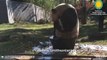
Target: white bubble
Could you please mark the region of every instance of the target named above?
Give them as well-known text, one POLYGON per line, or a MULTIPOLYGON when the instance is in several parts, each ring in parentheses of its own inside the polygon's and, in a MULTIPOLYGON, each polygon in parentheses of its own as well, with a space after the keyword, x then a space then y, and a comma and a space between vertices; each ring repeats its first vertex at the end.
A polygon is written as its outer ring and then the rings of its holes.
POLYGON ((1 58, 4 58, 4 56, 1 56, 1 58))

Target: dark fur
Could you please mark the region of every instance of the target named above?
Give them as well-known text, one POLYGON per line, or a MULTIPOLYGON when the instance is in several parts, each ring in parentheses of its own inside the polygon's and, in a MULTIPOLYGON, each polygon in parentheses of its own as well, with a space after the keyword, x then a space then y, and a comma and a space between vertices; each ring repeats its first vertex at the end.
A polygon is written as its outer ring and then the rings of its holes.
POLYGON ((77 20, 77 16, 75 10, 72 8, 67 8, 69 9, 65 10, 61 17, 58 18, 61 20, 61 21, 63 25, 64 30, 61 30, 61 26, 59 25, 59 21, 56 21, 55 24, 56 29, 62 32, 68 32, 72 31, 75 26, 76 26, 77 20))
MULTIPOLYGON (((62 21, 61 22, 63 26, 64 29, 62 31, 61 25, 60 25, 58 20, 54 21, 54 26, 55 32, 57 30, 61 33, 65 33, 65 35, 66 35, 66 32, 74 32, 75 27, 77 27, 77 19, 78 21, 77 13, 75 9, 75 7, 74 9, 71 5, 70 7, 65 10, 65 11, 61 13, 63 15, 59 16, 58 15, 58 19, 62 21)), ((76 37, 73 37, 73 39, 71 35, 75 34, 74 33, 68 36, 71 37, 71 38, 62 38, 65 37, 65 36, 61 36, 61 37, 56 36, 56 34, 54 34, 54 39, 52 40, 53 48, 56 49, 74 49, 74 48, 76 37)), ((53 14, 59 13, 56 11, 59 11, 54 9, 52 11, 53 14)), ((56 14, 55 16, 57 16, 56 14)), ((76 31, 75 33, 77 33, 76 31)), ((62 9, 63 9, 63 8, 62 7, 62 9)), ((53 17, 53 19, 54 19, 54 18, 53 17)))
POLYGON ((76 38, 68 39, 66 39, 55 37, 53 41, 52 39, 53 49, 74 49, 75 41, 76 38))

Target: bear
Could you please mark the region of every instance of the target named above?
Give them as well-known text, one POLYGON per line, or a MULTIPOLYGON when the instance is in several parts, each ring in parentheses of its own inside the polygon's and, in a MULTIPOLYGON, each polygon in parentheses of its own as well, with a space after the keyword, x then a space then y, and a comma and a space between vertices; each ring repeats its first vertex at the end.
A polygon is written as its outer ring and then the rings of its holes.
POLYGON ((79 31, 79 21, 78 17, 77 12, 74 6, 70 4, 64 3, 62 3, 56 6, 56 7, 51 10, 51 17, 53 22, 54 28, 54 39, 52 41, 53 49, 74 49, 75 44, 77 37, 78 39, 79 31))

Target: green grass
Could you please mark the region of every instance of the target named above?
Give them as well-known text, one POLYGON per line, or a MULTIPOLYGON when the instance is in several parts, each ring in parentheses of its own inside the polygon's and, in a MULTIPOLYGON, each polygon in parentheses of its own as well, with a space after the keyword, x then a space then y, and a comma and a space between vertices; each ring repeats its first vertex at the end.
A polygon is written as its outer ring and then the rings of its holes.
POLYGON ((90 41, 86 42, 81 42, 81 44, 87 44, 98 45, 107 45, 107 40, 97 40, 99 41, 95 41, 89 42, 90 41))
MULTIPOLYGON (((14 24, 0 24, 0 55, 13 54, 27 53, 32 54, 37 54, 34 52, 32 52, 32 47, 38 45, 38 43, 41 41, 45 41, 49 39, 47 38, 53 34, 53 25, 51 24, 36 24, 32 23, 34 24, 28 23, 19 23, 21 24, 16 23, 14 24)), ((97 28, 96 24, 92 24, 88 23, 89 24, 81 25, 79 39, 80 39, 82 40, 78 43, 87 44, 92 44, 103 45, 107 45, 107 38, 105 39, 98 40, 94 39, 90 40, 91 39, 83 39, 89 37, 90 34, 95 34, 93 33, 98 32, 98 28, 97 28)), ((103 33, 107 33, 107 29, 103 31, 105 32, 103 33)))
POLYGON ((32 47, 37 45, 39 42, 40 41, 48 40, 48 37, 54 33, 51 32, 53 32, 52 28, 53 28, 52 24, 32 24, 29 23, 25 24, 1 24, 0 27, 0 55, 11 54, 27 53, 30 53, 28 52, 32 53, 30 51, 32 51, 32 47))
POLYGON ((19 23, 21 24, 16 23, 14 24, 0 24, 0 30, 4 30, 11 29, 18 28, 31 29, 35 30, 36 29, 41 29, 48 28, 52 27, 52 24, 36 24, 32 23, 34 24, 30 23, 19 23))
MULTIPOLYGON (((81 40, 80 43, 84 44, 88 44, 101 45, 107 45, 107 27, 105 28, 103 32, 99 32, 98 29, 98 25, 94 23, 90 22, 90 23, 83 25, 82 24, 80 28, 80 32, 79 39, 81 40), (97 37, 98 33, 102 33, 106 34, 104 38, 102 36, 98 36, 97 37), (91 37, 95 36, 94 37, 94 38, 91 37), (89 38, 90 36, 91 38, 92 39, 89 38)), ((105 21, 105 26, 107 26, 107 23, 106 25, 107 21, 106 23, 105 21)))

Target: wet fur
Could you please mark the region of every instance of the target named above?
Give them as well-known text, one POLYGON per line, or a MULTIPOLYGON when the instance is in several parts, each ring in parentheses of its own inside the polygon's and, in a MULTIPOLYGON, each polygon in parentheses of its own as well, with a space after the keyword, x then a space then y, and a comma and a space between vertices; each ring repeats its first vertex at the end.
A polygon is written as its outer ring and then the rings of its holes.
POLYGON ((67 5, 65 4, 60 4, 54 9, 57 9, 53 11, 55 11, 53 16, 54 16, 53 20, 55 18, 56 19, 58 19, 54 21, 54 26, 55 30, 54 39, 52 40, 53 48, 56 49, 73 49, 75 44, 75 41, 78 36, 79 32, 79 26, 77 13, 75 9, 72 5, 68 4, 67 5), (62 30, 58 20, 60 19, 64 29, 62 30), (70 34, 71 35, 67 34, 69 36, 65 36, 66 34, 67 33, 72 33, 70 34), (61 34, 55 34, 57 33, 56 30, 61 34), (71 37, 69 38, 63 38, 65 37, 71 37), (58 35, 61 35, 59 38, 58 35), (58 17, 58 13, 60 16, 58 17), (63 32, 64 36, 62 34, 63 32), (57 16, 58 18, 56 18, 57 16), (66 10, 63 10, 64 9, 66 10))
POLYGON ((70 8, 68 8, 68 9, 64 11, 64 12, 60 18, 61 21, 63 25, 64 30, 61 30, 61 26, 59 25, 59 21, 56 21, 55 25, 56 29, 57 29, 62 32, 71 32, 76 25, 77 23, 77 16, 74 9, 70 8))

